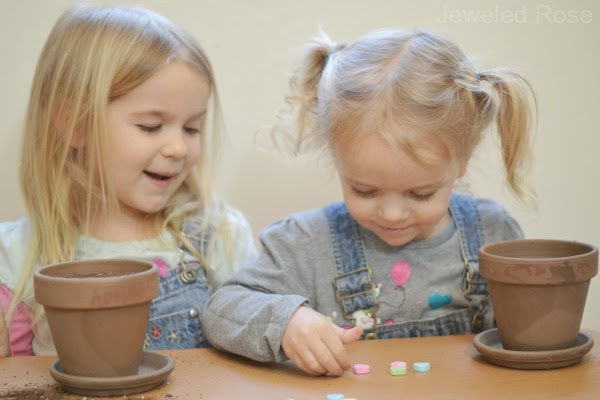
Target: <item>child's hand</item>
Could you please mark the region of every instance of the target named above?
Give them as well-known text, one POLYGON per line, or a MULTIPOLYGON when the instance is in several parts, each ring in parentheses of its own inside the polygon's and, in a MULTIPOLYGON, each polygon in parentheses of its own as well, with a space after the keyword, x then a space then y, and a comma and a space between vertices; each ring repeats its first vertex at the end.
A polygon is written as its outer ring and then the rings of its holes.
POLYGON ((10 343, 8 331, 8 328, 6 324, 3 311, 0 305, 0 357, 5 357, 10 356, 10 343))
POLYGON ((322 375, 328 373, 335 375, 342 375, 345 370, 350 369, 351 365, 347 357, 344 344, 353 342, 359 339, 363 332, 361 326, 346 330, 334 324, 323 315, 307 307, 302 306, 295 311, 288 323, 282 339, 282 348, 287 356, 302 370, 313 375, 322 375))

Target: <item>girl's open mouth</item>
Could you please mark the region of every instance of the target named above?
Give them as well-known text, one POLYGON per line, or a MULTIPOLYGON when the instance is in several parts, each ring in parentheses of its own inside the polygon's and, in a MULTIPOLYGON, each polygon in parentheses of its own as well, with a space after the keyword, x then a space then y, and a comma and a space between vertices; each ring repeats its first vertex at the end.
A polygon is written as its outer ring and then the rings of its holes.
POLYGON ((153 179, 159 180, 163 181, 168 180, 173 177, 172 176, 162 175, 155 173, 147 171, 144 171, 144 174, 153 179))

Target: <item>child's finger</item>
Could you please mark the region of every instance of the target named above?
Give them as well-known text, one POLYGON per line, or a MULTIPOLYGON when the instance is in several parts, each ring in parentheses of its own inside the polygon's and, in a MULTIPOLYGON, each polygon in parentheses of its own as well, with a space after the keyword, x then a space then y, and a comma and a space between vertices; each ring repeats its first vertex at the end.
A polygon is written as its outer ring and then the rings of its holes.
POLYGON ((310 373, 309 371, 302 360, 298 355, 299 354, 295 353, 290 352, 290 354, 287 354, 288 358, 299 368, 304 371, 308 373, 310 373))
POLYGON ((363 333, 363 330, 361 326, 356 326, 351 329, 347 330, 342 328, 339 328, 338 334, 342 342, 345 344, 351 343, 359 339, 363 333))
MULTIPOLYGON (((321 341, 325 338, 322 338, 311 345, 311 350, 314 355, 319 363, 328 373, 339 376, 343 374, 345 368, 339 363, 335 354, 333 354, 332 350, 326 341, 321 341)), ((343 347, 339 339, 332 332, 331 336, 335 337, 333 341, 337 341, 341 349, 342 353, 344 352, 343 347)), ((332 342, 331 338, 327 341, 332 342)))
POLYGON ((324 335, 322 339, 325 345, 329 350, 342 370, 339 374, 334 372, 330 370, 333 374, 340 375, 345 370, 350 369, 351 365, 349 361, 344 347, 339 334, 335 330, 329 335, 324 335))
POLYGON ((321 365, 313 353, 310 349, 306 348, 298 353, 297 355, 300 362, 296 364, 306 372, 313 375, 323 375, 327 372, 325 368, 321 365))

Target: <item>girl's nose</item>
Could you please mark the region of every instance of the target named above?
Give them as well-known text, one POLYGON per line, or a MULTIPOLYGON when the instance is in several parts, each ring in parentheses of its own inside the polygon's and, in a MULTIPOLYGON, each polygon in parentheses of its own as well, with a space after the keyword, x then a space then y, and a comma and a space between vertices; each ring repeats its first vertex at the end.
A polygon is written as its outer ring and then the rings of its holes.
POLYGON ((185 132, 176 131, 169 132, 163 145, 161 149, 161 153, 164 157, 169 158, 181 159, 187 155, 188 149, 187 145, 184 139, 185 132))
POLYGON ((389 198, 385 199, 379 204, 378 211, 378 217, 385 221, 389 223, 397 223, 405 220, 408 218, 409 212, 408 208, 404 200, 394 196, 394 198, 389 198))

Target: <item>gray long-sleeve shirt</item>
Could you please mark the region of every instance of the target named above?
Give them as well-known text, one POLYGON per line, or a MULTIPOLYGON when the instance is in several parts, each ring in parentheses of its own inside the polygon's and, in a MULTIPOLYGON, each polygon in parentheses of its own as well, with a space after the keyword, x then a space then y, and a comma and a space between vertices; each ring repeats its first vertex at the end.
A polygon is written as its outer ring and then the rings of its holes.
MULTIPOLYGON (((294 214, 267 227, 261 235, 263 251, 254 265, 243 270, 216 292, 208 302, 203 316, 203 329, 207 338, 215 347, 260 361, 282 361, 286 358, 281 348, 281 340, 289 319, 297 308, 304 304, 330 317, 339 326, 352 325, 352 321, 345 317, 335 295, 332 283, 336 273, 336 266, 327 219, 322 208, 294 214)), ((450 223, 444 231, 430 238, 413 241, 401 247, 389 246, 370 231, 360 227, 367 263, 373 271, 373 280, 378 286, 380 307, 377 313, 378 324, 396 323, 434 318, 467 307, 468 303, 463 294, 464 264, 461 254, 458 233, 454 223, 450 223), (410 268, 410 279, 400 282, 391 271, 399 262, 401 268, 410 268)), ((523 237, 521 229, 512 217, 498 204, 488 199, 474 198, 482 220, 484 243, 523 237)))

